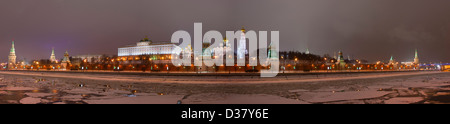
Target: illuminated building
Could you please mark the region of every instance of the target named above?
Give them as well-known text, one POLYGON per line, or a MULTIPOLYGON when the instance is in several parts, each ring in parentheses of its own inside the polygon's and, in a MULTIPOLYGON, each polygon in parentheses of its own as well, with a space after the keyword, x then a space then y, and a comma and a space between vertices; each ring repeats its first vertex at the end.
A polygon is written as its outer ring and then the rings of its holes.
MULTIPOLYGON (((228 39, 225 37, 223 41, 223 43, 219 44, 219 47, 216 47, 211 50, 211 56, 225 56, 227 51, 230 51, 231 49, 231 44, 230 44, 228 39), (218 53, 215 52, 218 51, 218 53)), ((233 58, 228 58, 230 57, 232 56, 230 56, 228 57, 227 58, 227 59, 231 59, 233 58)), ((205 48, 208 46, 204 47, 205 48)))
MULTIPOLYGON (((175 43, 165 42, 156 43, 150 40, 146 37, 138 42, 134 45, 118 48, 118 57, 113 60, 122 66, 113 66, 117 69, 137 69, 137 68, 141 69, 145 67, 140 65, 145 65, 146 69, 154 71, 159 70, 166 70, 173 69, 172 61, 172 54, 177 54, 173 51, 177 47, 175 43)), ((189 44, 182 52, 184 54, 192 54, 192 49, 189 44)), ((191 57, 193 56, 188 56, 191 57)))
POLYGON ((130 56, 149 55, 168 55, 173 53, 173 49, 177 46, 175 44, 171 43, 154 43, 150 40, 148 38, 144 38, 144 39, 138 42, 137 43, 136 45, 118 48, 118 55, 119 57, 126 56, 130 56))
POLYGON ((414 66, 414 63, 412 62, 401 62, 402 65, 409 66, 414 66))
POLYGON ((14 41, 12 41, 12 47, 10 51, 10 53, 8 57, 8 69, 14 69, 16 65, 16 56, 15 52, 14 41))
POLYGON ((448 64, 446 65, 441 65, 443 66, 443 70, 450 71, 450 65, 448 64))
POLYGON ((91 63, 95 63, 100 61, 103 55, 91 55, 87 54, 89 55, 82 55, 72 56, 72 59, 78 59, 84 62, 84 61, 87 62, 91 63))

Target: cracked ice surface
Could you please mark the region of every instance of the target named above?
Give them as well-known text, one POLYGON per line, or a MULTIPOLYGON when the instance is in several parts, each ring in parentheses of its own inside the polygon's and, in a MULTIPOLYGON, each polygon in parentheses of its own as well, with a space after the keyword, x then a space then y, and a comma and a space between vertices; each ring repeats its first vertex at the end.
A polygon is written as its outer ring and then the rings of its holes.
POLYGON ((340 74, 300 75, 292 75, 273 78, 257 78, 246 76, 215 77, 211 76, 202 77, 184 76, 144 76, 134 75, 66 73, 28 72, 21 71, 15 72, 8 72, 0 71, 0 103, 45 104, 176 104, 180 102, 184 104, 305 104, 312 103, 335 104, 339 103, 350 104, 398 104, 421 103, 447 103, 446 99, 449 95, 450 83, 450 73, 440 72, 364 73, 340 74))

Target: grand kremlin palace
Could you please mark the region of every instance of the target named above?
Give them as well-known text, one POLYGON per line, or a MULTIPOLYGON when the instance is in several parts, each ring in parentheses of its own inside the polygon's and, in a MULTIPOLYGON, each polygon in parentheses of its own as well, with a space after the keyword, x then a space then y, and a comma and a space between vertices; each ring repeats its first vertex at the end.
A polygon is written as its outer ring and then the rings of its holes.
POLYGON ((137 60, 146 59, 150 60, 156 63, 170 63, 171 55, 173 50, 176 46, 177 45, 168 42, 164 43, 154 43, 150 40, 147 38, 145 38, 140 41, 136 43, 136 45, 118 48, 118 60, 121 61, 128 61, 132 62, 137 60), (144 59, 140 57, 145 56, 144 59), (145 57, 149 57, 150 58, 145 58, 145 57))

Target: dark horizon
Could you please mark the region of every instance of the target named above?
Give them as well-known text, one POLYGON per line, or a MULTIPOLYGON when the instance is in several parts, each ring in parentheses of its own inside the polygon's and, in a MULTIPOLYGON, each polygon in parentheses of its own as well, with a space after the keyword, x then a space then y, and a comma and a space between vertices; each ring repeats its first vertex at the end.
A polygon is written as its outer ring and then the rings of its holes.
POLYGON ((192 0, 188 1, 170 0, 81 0, 77 1, 61 0, 16 0, 12 1, 0 1, 0 15, 2 19, 0 26, 0 62, 6 62, 13 38, 15 42, 17 60, 25 58, 29 61, 35 59, 49 59, 51 52, 51 48, 55 46, 56 58, 60 60, 67 49, 70 55, 93 54, 100 54, 117 55, 117 48, 133 44, 148 35, 150 39, 157 42, 162 41, 169 41, 172 33, 178 30, 187 30, 193 35, 193 22, 203 22, 203 33, 209 30, 217 30, 221 32, 232 30, 239 30, 243 25, 247 30, 264 31, 280 31, 280 47, 283 52, 292 50, 304 52, 308 47, 312 54, 333 56, 334 52, 343 51, 345 59, 349 54, 351 58, 365 59, 371 62, 379 60, 387 62, 392 54, 397 61, 412 61, 414 57, 414 50, 418 49, 421 63, 427 62, 450 62, 450 57, 444 53, 449 53, 450 39, 450 1, 444 0, 425 1, 421 0, 379 0, 375 1, 333 0, 248 0, 244 1, 232 0, 227 1, 219 0, 192 0))

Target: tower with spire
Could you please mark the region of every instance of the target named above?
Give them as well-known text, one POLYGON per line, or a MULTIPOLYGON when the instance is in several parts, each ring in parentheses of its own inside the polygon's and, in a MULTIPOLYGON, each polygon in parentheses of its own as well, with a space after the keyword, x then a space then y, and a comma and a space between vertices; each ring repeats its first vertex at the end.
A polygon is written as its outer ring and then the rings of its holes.
POLYGON ((394 62, 393 56, 391 56, 389 63, 389 64, 393 64, 394 62))
POLYGON ((391 66, 390 69, 396 69, 398 66, 398 64, 395 60, 393 56, 392 55, 388 64, 389 65, 391 66))
POLYGON ((415 53, 414 64, 420 64, 419 61, 418 52, 416 48, 415 53))
POLYGON ((336 63, 337 64, 339 68, 337 69, 342 69, 340 70, 345 69, 345 65, 346 65, 343 55, 343 54, 340 50, 339 52, 339 56, 336 63))
POLYGON ((52 48, 52 52, 50 57, 50 61, 53 63, 56 63, 57 62, 54 51, 54 48, 52 48))
POLYGON ((305 54, 310 54, 309 48, 307 48, 305 54))
POLYGON ((69 65, 70 65, 70 61, 68 52, 67 50, 64 54, 64 57, 62 61, 61 62, 61 68, 62 70, 66 70, 69 65))
POLYGON ((12 41, 12 47, 10 51, 10 53, 8 57, 8 69, 14 69, 16 65, 16 57, 15 50, 14 41, 12 41))

